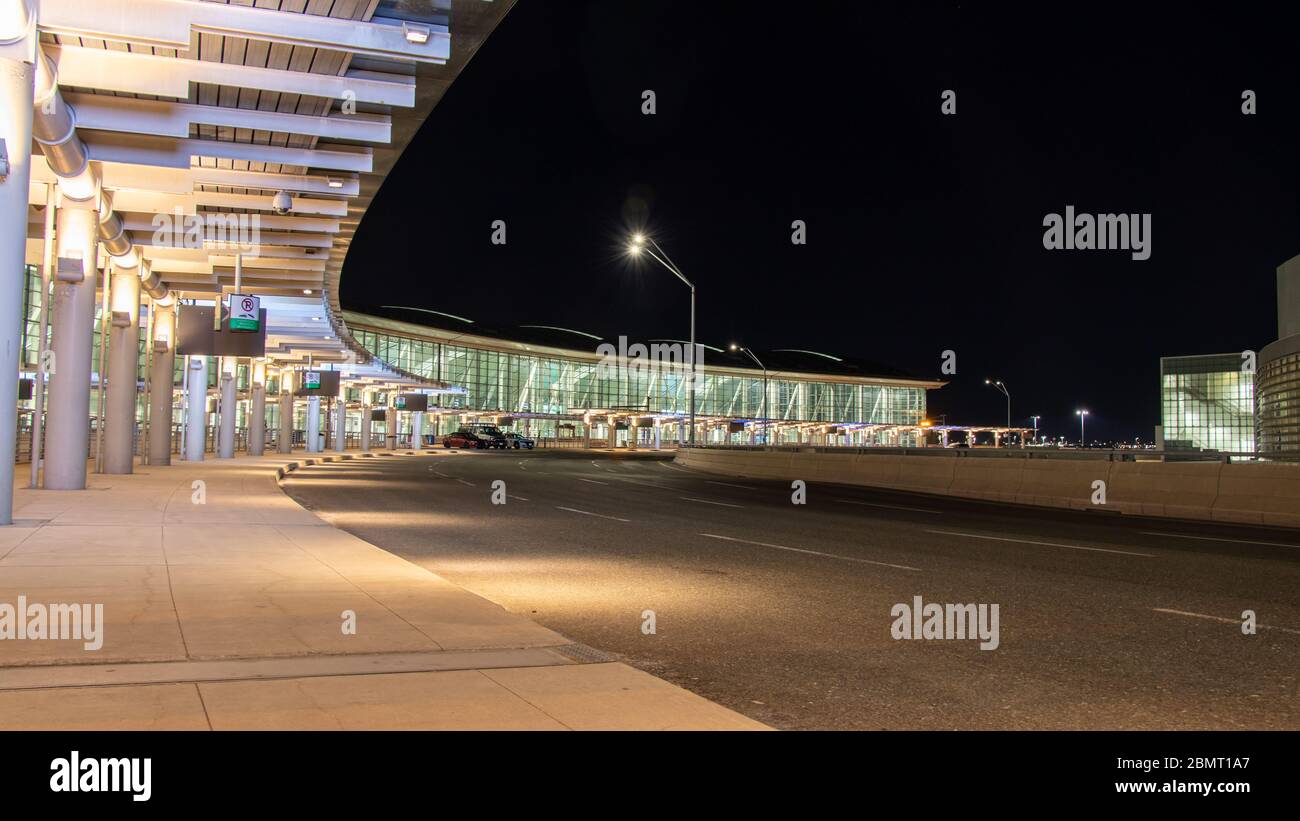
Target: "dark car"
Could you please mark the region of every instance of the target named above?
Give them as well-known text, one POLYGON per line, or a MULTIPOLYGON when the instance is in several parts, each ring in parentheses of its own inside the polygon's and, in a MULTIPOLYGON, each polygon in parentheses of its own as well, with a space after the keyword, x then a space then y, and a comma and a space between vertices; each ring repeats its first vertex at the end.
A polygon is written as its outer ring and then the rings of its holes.
POLYGON ((533 449, 535 445, 535 441, 515 432, 511 431, 504 434, 507 446, 516 449, 524 448, 525 449, 533 449))
POLYGON ((505 435, 496 426, 484 423, 474 423, 463 426, 462 430, 472 433, 484 442, 484 447, 507 448, 505 435))
POLYGON ((473 448, 480 449, 486 447, 487 443, 476 434, 464 428, 442 437, 442 443, 444 448, 473 448))

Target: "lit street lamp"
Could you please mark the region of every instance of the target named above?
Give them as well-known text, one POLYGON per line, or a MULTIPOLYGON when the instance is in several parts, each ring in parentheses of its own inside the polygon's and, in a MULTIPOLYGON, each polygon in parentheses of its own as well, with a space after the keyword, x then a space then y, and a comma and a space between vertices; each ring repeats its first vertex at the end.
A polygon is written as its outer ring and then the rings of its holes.
POLYGON ((1034 440, 1037 441, 1038 439, 1038 421, 1041 417, 1037 415, 1030 417, 1033 423, 1034 431, 1034 440))
POLYGON ((763 420, 764 442, 765 447, 771 447, 768 410, 768 375, 766 367, 750 349, 732 343, 729 348, 733 351, 741 351, 746 354, 762 368, 763 372, 763 400, 762 404, 763 412, 763 420))
POLYGON ((1010 429, 1011 423, 1011 407, 1010 403, 1011 399, 1009 392, 1003 382, 999 380, 993 380, 985 379, 986 385, 992 385, 1005 395, 1007 406, 1007 428, 1010 429))
POLYGON ((644 252, 660 263, 690 288, 691 301, 690 324, 690 348, 689 355, 691 367, 691 375, 687 382, 690 422, 689 444, 694 447, 695 439, 695 386, 697 371, 695 333, 695 287, 675 265, 654 239, 638 232, 632 236, 628 248, 629 256, 638 256, 644 252), (653 247, 653 252, 645 243, 653 247))
POLYGON ((1086 417, 1089 413, 1089 411, 1085 409, 1080 409, 1075 411, 1080 420, 1080 428, 1081 432, 1080 445, 1081 449, 1086 447, 1085 433, 1084 435, 1086 417))

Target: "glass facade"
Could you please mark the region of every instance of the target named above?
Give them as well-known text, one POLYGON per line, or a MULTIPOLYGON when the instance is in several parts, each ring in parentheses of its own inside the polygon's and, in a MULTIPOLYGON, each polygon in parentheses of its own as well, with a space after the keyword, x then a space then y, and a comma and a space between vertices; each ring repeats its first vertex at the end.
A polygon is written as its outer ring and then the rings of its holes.
MULTIPOLYGON (((444 394, 438 402, 442 407, 508 413, 579 414, 592 409, 682 415, 689 413, 685 374, 668 367, 602 369, 597 363, 573 356, 500 351, 367 328, 352 321, 348 325, 356 341, 388 364, 430 380, 443 381, 464 389, 464 394, 444 394)), ((860 423, 884 425, 917 425, 926 415, 926 388, 874 383, 859 378, 849 382, 787 377, 769 379, 765 404, 762 373, 745 374, 711 371, 705 364, 703 385, 696 397, 696 415, 702 417, 838 423, 860 423)))
POLYGON ((25 266, 23 297, 23 315, 20 366, 23 370, 34 369, 38 363, 41 298, 41 279, 36 266, 25 266))
POLYGON ((1163 434, 1166 450, 1210 450, 1246 454, 1255 452, 1254 374, 1243 369, 1243 359, 1239 353, 1228 354, 1161 358, 1161 397, 1163 434))

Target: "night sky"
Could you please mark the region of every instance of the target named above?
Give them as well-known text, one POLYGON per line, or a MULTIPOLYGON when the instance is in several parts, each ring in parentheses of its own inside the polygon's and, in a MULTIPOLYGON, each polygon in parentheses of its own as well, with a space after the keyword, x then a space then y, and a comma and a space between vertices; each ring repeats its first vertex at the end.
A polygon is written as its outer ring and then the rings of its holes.
POLYGON ((553 324, 613 337, 684 337, 688 332, 688 289, 653 262, 630 263, 623 251, 630 230, 652 233, 698 287, 698 337, 705 344, 807 349, 874 360, 926 377, 939 377, 942 350, 957 352, 957 374, 929 397, 931 417, 946 413, 949 424, 1001 423, 1006 401, 983 380, 1000 377, 1011 388, 1016 425, 1039 413, 1046 434, 1078 436, 1074 408, 1089 408, 1089 439, 1150 439, 1159 420, 1158 357, 1259 349, 1276 338, 1275 266, 1300 251, 1300 99, 1292 22, 1232 5, 1209 13, 1161 3, 1140 14, 1127 5, 1013 9, 998 4, 921 6, 901 10, 849 2, 644 2, 521 0, 445 95, 382 188, 351 248, 343 278, 344 307, 383 314, 379 304, 411 305, 470 317, 486 326, 553 324), (1043 217, 1069 205, 1084 213, 1151 213, 1151 259, 1135 262, 1125 251, 1044 250, 1043 217), (491 245, 491 222, 506 220, 508 244, 491 245), (807 222, 807 245, 790 243, 792 220, 807 222), (1258 114, 1242 115, 1242 90, 1256 91, 1258 114), (957 92, 955 117, 939 111, 945 88, 957 92), (644 89, 656 91, 657 114, 641 114, 644 89))

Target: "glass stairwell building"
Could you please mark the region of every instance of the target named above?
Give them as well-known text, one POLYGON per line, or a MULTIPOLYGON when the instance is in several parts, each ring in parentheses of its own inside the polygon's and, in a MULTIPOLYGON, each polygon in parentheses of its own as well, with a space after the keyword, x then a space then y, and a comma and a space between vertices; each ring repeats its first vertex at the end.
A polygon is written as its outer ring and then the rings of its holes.
POLYGON ((1166 450, 1210 450, 1246 455, 1255 452, 1255 374, 1244 369, 1241 353, 1223 354, 1161 358, 1161 397, 1164 446, 1166 450))
MULTIPOLYGON (((468 320, 449 319, 445 327, 347 311, 342 316, 355 341, 388 364, 422 378, 454 386, 454 392, 431 392, 439 434, 468 419, 495 416, 527 421, 530 435, 562 438, 579 421, 600 426, 596 434, 624 442, 632 430, 666 426, 665 438, 676 439, 689 416, 686 369, 668 366, 609 367, 605 352, 618 343, 581 331, 551 326, 521 326, 505 332, 488 331, 468 320)), ((770 442, 851 445, 916 445, 926 412, 926 392, 946 383, 920 379, 880 365, 819 352, 788 349, 758 353, 768 367, 767 376, 744 355, 704 345, 702 370, 703 382, 696 395, 696 442, 741 444, 770 442)), ((675 344, 681 340, 647 340, 651 343, 675 344)))

